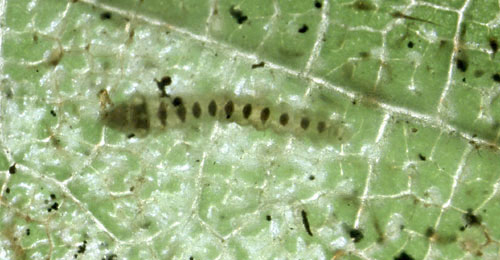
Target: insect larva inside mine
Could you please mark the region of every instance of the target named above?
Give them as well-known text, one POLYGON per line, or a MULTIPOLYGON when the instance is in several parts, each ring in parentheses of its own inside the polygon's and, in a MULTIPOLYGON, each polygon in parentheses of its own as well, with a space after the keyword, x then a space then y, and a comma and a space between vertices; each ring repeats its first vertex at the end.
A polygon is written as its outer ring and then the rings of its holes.
POLYGON ((232 118, 231 117, 234 111, 234 103, 230 100, 229 100, 224 107, 225 115, 226 115, 226 119, 232 118))
POLYGON ((215 101, 213 100, 209 103, 208 108, 209 114, 213 117, 215 117, 217 110, 217 105, 215 101))
POLYGON ((246 119, 248 119, 250 116, 252 112, 252 106, 251 104, 247 104, 243 107, 242 114, 243 112, 243 117, 246 119))
POLYGON ((269 119, 270 115, 270 109, 267 107, 265 107, 261 112, 260 117, 260 121, 261 119, 262 124, 265 124, 268 119, 269 119))
POLYGON ((201 108, 198 102, 195 102, 193 105, 192 110, 193 116, 196 118, 200 118, 201 114, 201 108))
POLYGON ((226 122, 233 122, 244 126, 249 125, 259 130, 271 129, 279 133, 286 130, 299 136, 304 136, 314 141, 331 140, 335 142, 344 142, 350 135, 349 129, 340 122, 331 121, 324 118, 317 118, 308 111, 300 112, 295 112, 294 108, 281 104, 277 107, 261 104, 258 100, 254 103, 248 100, 244 101, 236 97, 232 98, 210 98, 202 97, 194 98, 170 96, 166 97, 162 96, 158 98, 138 94, 131 97, 129 101, 113 105, 109 109, 102 111, 101 119, 106 126, 123 132, 128 135, 133 134, 138 137, 142 137, 149 133, 161 133, 168 129, 172 129, 190 122, 203 123, 197 120, 205 117, 226 122))
POLYGON ((283 115, 282 113, 279 119, 279 121, 282 126, 286 126, 288 123, 289 119, 289 115, 287 113, 283 113, 283 115))

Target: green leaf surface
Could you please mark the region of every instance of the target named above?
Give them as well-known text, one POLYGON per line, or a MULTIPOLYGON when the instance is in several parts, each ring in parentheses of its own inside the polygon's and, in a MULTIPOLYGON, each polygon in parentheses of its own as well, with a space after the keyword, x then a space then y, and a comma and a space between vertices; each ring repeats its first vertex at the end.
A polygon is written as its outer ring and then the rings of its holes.
POLYGON ((491 0, 419 0, 415 1, 337 0, 205 0, 2 0, 0 7, 1 21, 0 142, 0 259, 475 259, 498 259, 500 252, 500 159, 498 146, 500 133, 500 80, 498 46, 499 2, 491 0), (133 99, 139 93, 149 96, 148 105, 160 100, 162 79, 172 79, 163 85, 168 95, 204 102, 232 97, 242 104, 266 104, 271 110, 270 124, 279 131, 210 118, 206 113, 198 121, 190 114, 183 125, 143 136, 118 131, 101 119, 106 110, 133 99), (290 119, 299 131, 279 125, 277 110, 298 116, 306 112, 314 123, 308 130, 299 130, 297 117, 290 119), (321 117, 335 125, 335 134, 319 134, 316 123, 321 117))

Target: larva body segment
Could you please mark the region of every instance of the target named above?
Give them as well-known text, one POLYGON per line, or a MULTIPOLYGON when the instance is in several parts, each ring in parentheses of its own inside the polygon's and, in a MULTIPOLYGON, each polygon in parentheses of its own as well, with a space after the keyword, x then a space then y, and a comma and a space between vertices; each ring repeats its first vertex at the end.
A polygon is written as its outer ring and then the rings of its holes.
POLYGON ((216 120, 221 122, 234 123, 244 126, 250 125, 259 130, 271 129, 278 133, 289 133, 299 136, 308 137, 312 140, 331 143, 340 143, 346 141, 347 133, 347 127, 338 122, 331 121, 307 111, 296 111, 291 106, 283 105, 273 106, 252 98, 220 96, 214 98, 188 95, 167 97, 147 96, 140 94, 135 94, 128 101, 120 103, 102 112, 101 117, 102 122, 110 128, 140 137, 153 133, 157 134, 173 128, 177 128, 188 125, 199 125, 208 120, 216 120))

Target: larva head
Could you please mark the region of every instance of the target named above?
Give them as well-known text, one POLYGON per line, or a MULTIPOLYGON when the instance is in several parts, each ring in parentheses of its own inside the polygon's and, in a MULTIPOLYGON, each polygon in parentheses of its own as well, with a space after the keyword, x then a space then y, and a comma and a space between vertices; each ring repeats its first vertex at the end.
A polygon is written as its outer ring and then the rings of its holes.
POLYGON ((146 99, 142 96, 135 96, 128 102, 123 102, 104 111, 101 115, 101 120, 107 127, 129 134, 133 134, 137 136, 142 136, 148 133, 150 126, 150 119, 146 99))

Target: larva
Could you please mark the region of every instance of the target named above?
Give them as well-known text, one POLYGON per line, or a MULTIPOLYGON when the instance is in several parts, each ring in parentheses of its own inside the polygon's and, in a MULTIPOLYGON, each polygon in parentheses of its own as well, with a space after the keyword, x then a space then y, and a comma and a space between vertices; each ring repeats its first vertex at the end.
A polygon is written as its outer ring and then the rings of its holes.
POLYGON ((295 111, 289 106, 283 104, 276 106, 267 105, 258 100, 248 101, 252 98, 225 97, 221 96, 212 98, 188 96, 148 96, 140 94, 134 94, 130 99, 102 111, 101 120, 107 127, 139 137, 145 136, 151 133, 165 132, 169 129, 176 128, 189 124, 199 124, 207 120, 217 120, 221 122, 234 123, 244 126, 250 125, 259 130, 271 129, 279 133, 287 132, 299 136, 305 136, 335 143, 344 142, 348 134, 348 128, 340 122, 331 121, 306 111, 295 111))

